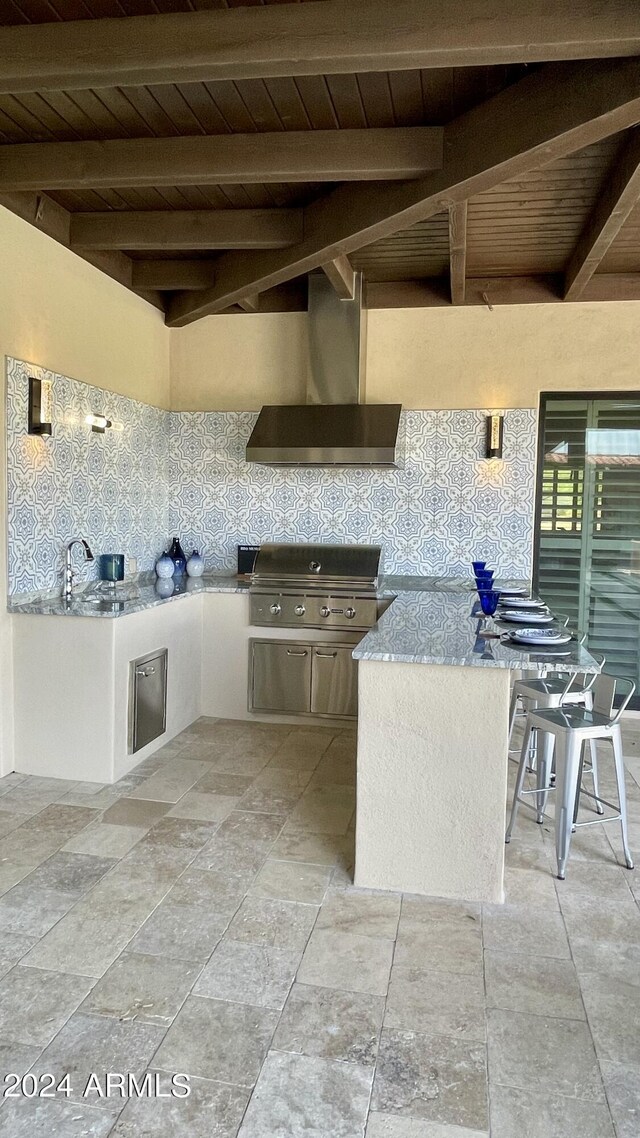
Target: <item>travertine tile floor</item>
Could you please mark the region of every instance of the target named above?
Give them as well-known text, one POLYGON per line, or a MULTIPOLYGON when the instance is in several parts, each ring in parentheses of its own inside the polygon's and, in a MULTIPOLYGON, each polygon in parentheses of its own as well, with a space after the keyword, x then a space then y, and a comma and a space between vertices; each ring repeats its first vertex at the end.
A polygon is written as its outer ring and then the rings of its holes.
MULTIPOLYGON (((363 1138, 419 1138, 636 1138, 640 1132, 640 925, 638 876, 616 865, 617 830, 580 832, 564 884, 552 876, 552 826, 539 827, 523 815, 508 853, 506 906, 485 906, 355 890, 351 884, 354 801, 354 734, 346 732, 202 720, 112 788, 11 775, 0 785, 0 1073, 68 1076, 68 1096, 32 1097, 34 1079, 0 1106, 2 1138, 98 1138, 363 1138), (133 1073, 140 1081, 146 1071, 156 1072, 162 1097, 124 1099, 83 1093, 90 1073, 133 1073), (172 1073, 188 1073, 193 1091, 188 1098, 166 1097, 172 1073)), ((633 845, 640 852, 640 721, 625 729, 633 845)))

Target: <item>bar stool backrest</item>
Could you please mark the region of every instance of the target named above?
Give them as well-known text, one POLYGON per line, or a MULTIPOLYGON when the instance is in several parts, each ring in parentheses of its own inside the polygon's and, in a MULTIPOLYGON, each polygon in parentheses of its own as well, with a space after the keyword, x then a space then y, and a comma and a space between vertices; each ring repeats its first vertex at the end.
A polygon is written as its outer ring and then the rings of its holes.
MULTIPOLYGON (((573 688, 578 688, 583 689, 587 687, 593 687, 596 678, 591 674, 579 672, 574 675, 570 688, 570 692, 573 688)), ((606 663, 606 659, 605 655, 596 651, 591 651, 591 655, 596 660, 602 672, 606 663)), ((586 632, 579 641, 582 645, 586 639, 586 632)))
POLYGON ((636 684, 629 679, 615 677, 601 673, 597 677, 593 686, 593 711, 608 718, 611 724, 617 722, 628 704, 635 691, 636 684), (614 711, 614 702, 616 695, 621 693, 621 691, 625 693, 618 709, 614 711))

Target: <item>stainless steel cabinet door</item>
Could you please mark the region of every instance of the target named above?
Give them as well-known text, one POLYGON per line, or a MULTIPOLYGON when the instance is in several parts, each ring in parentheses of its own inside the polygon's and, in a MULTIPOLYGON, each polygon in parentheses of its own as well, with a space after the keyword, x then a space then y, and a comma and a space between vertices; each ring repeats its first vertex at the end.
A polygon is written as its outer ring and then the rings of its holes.
POLYGON ((312 713, 323 715, 352 716, 357 715, 357 663, 352 656, 352 649, 348 647, 335 647, 328 644, 313 648, 311 707, 312 713))
POLYGON ((167 652, 167 651, 166 649, 159 653, 147 656, 131 662, 130 751, 135 753, 160 736, 166 729, 167 652))
POLYGON ((254 641, 252 645, 252 670, 251 707, 255 710, 290 712, 310 712, 311 677, 311 646, 285 642, 266 642, 254 641))

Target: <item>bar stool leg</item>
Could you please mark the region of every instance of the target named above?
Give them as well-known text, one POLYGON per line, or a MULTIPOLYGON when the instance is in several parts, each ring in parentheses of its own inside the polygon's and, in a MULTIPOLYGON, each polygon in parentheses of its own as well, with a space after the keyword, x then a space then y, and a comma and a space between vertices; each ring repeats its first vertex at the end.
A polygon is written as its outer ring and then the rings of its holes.
POLYGON ((509 714, 509 744, 511 742, 515 721, 518 700, 518 696, 516 684, 514 684, 511 694, 509 714))
POLYGON ((578 792, 578 777, 581 754, 581 743, 575 732, 563 730, 558 736, 556 743, 556 818, 555 831, 556 841, 557 875, 559 879, 564 880, 570 847, 576 796, 578 792))
POLYGON ((515 787, 510 818, 505 837, 505 843, 510 842, 517 815, 519 800, 523 787, 527 766, 527 759, 532 731, 529 720, 527 720, 522 746, 515 787))
POLYGON ((620 725, 616 724, 613 729, 611 738, 613 747, 620 814, 623 850, 627 868, 633 869, 634 865, 628 842, 627 811, 625 777, 620 725))
POLYGON ((543 824, 546 807, 551 780, 551 775, 553 767, 554 737, 550 732, 537 732, 542 736, 538 743, 537 782, 536 808, 537 814, 536 820, 538 824, 543 824))
POLYGON ((600 794, 599 789, 598 759, 597 754, 597 745, 596 740, 592 739, 589 742, 591 762, 591 774, 593 786, 593 792, 597 800, 595 804, 596 812, 600 815, 604 815, 604 808, 602 804, 598 799, 600 794))

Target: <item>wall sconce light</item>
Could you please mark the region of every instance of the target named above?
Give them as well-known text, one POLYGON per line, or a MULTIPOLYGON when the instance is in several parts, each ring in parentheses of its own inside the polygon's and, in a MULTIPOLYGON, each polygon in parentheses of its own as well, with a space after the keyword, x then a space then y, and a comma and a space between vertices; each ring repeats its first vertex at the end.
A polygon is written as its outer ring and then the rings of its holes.
POLYGON ((103 415, 95 414, 90 414, 85 417, 85 422, 90 425, 93 432, 104 434, 107 429, 112 427, 112 421, 107 418, 103 415))
POLYGON ((486 447, 486 458, 502 458, 503 445, 504 415, 499 413, 493 413, 487 416, 486 447))
POLYGON ((29 381, 28 418, 28 433, 33 435, 48 436, 52 435, 52 388, 51 381, 45 380, 30 376, 29 381))

